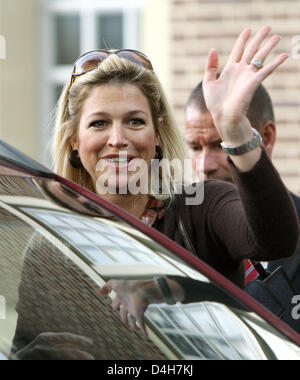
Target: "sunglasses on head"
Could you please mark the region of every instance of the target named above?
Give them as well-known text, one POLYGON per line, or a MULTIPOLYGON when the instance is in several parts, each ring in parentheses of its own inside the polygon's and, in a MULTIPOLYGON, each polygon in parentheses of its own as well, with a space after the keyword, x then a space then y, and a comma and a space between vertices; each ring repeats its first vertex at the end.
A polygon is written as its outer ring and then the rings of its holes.
POLYGON ((154 71, 151 63, 147 56, 140 52, 136 50, 124 49, 119 50, 94 50, 86 53, 80 56, 75 62, 71 80, 71 85, 77 77, 82 75, 88 72, 93 70, 110 55, 114 54, 121 58, 125 59, 149 70, 154 71))

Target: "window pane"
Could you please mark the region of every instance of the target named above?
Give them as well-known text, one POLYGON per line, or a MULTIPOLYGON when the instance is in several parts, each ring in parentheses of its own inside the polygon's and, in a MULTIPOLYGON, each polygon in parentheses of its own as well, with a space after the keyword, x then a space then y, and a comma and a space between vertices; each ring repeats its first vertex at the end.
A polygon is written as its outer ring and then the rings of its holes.
POLYGON ((98 17, 97 38, 98 47, 102 49, 119 49, 123 48, 123 14, 116 14, 114 15, 102 15, 98 17))
POLYGON ((62 93, 62 91, 64 87, 64 85, 56 85, 53 89, 53 105, 51 106, 54 106, 58 101, 62 93))
MULTIPOLYGON (((0 357, 8 357, 11 350, 17 352, 34 341, 42 333, 53 332, 63 334, 74 334, 91 339, 94 344, 85 348, 94 358, 101 360, 153 360, 166 359, 168 354, 162 348, 166 344, 178 359, 276 359, 299 359, 300 350, 260 318, 238 306, 233 306, 229 294, 224 293, 201 274, 197 278, 197 271, 187 270, 198 282, 197 287, 190 287, 190 291, 197 292, 199 303, 168 305, 151 305, 147 310, 146 321, 156 338, 145 339, 139 332, 130 332, 111 307, 111 299, 99 296, 99 288, 103 283, 103 272, 106 280, 113 278, 116 272, 121 279, 145 279, 152 278, 155 271, 149 275, 146 257, 160 264, 160 273, 167 275, 171 266, 175 275, 186 276, 185 264, 175 258, 172 252, 168 252, 145 235, 123 222, 119 222, 108 213, 96 218, 80 213, 80 205, 86 204, 87 200, 66 185, 62 186, 57 180, 21 178, 0 174, 0 192, 1 196, 0 213, 0 357), (142 260, 145 265, 135 264, 132 259, 142 260), (68 205, 69 210, 59 207, 60 203, 68 205), (168 257, 173 257, 172 263, 168 257)), ((47 338, 43 345, 45 357, 51 358, 54 353, 51 338, 47 349, 47 338)), ((28 349, 27 358, 35 359, 36 351, 28 349)), ((76 359, 78 353, 74 351, 76 359)))
POLYGON ((54 22, 55 31, 56 37, 55 35, 56 57, 55 64, 62 65, 72 64, 80 54, 80 49, 79 45, 80 37, 80 24, 79 15, 57 15, 55 18, 55 24, 54 22))

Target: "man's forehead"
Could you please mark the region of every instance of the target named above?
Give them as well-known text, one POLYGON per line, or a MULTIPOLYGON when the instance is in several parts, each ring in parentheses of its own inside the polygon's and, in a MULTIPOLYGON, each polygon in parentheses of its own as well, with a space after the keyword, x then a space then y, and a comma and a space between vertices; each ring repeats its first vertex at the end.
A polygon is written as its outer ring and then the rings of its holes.
POLYGON ((215 127, 211 114, 208 112, 202 112, 194 106, 191 106, 186 109, 185 115, 186 127, 191 128, 208 128, 215 129, 215 127))
POLYGON ((203 113, 198 110, 195 110, 194 107, 187 109, 186 115, 186 119, 185 132, 186 139, 191 139, 196 140, 200 138, 207 138, 217 140, 219 139, 219 135, 216 129, 211 116, 208 112, 203 113))

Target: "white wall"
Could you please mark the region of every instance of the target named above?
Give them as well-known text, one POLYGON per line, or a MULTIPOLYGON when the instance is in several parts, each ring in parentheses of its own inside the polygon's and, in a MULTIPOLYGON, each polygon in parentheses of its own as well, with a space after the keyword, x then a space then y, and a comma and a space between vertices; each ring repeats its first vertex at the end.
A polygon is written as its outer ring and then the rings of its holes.
POLYGON ((172 105, 171 82, 170 47, 171 35, 171 25, 170 21, 171 15, 171 0, 146 0, 142 20, 142 29, 143 33, 142 42, 142 48, 145 54, 149 56, 153 65, 154 69, 162 83, 167 95, 169 101, 172 105))
POLYGON ((37 80, 37 68, 36 59, 37 53, 36 48, 37 44, 36 40, 37 34, 36 26, 37 10, 37 0, 0 0, 0 35, 4 36, 6 43, 6 59, 0 59, 0 138, 34 158, 37 158, 37 130, 38 110, 36 106, 37 90, 36 92, 37 80))

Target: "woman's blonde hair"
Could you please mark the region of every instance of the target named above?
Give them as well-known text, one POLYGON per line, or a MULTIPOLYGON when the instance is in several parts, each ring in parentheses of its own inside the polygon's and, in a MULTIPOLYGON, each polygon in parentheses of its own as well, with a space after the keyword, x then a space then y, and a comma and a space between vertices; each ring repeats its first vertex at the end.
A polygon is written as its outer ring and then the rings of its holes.
MULTIPOLYGON (((183 164, 186 154, 181 134, 174 121, 165 95, 159 80, 153 72, 137 65, 130 61, 120 58, 116 54, 112 54, 94 69, 81 76, 77 77, 73 84, 67 84, 64 89, 59 100, 57 109, 52 151, 54 170, 56 173, 69 179, 95 192, 94 186, 90 174, 82 167, 79 169, 74 168, 70 163, 69 157, 72 150, 71 141, 76 140, 81 112, 84 102, 88 97, 92 89, 100 85, 106 84, 127 83, 137 86, 148 100, 151 111, 156 133, 160 140, 160 147, 162 148, 163 158, 171 162, 175 159, 183 164)), ((173 198, 176 187, 176 181, 172 173, 161 174, 161 184, 167 188, 169 194, 151 194, 151 189, 148 193, 158 199, 173 198)))

